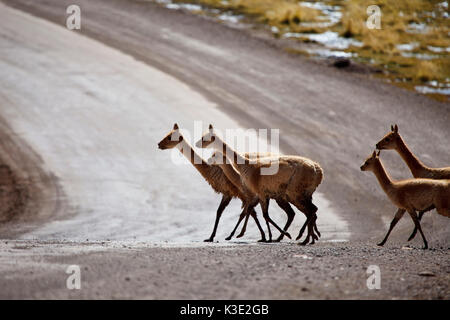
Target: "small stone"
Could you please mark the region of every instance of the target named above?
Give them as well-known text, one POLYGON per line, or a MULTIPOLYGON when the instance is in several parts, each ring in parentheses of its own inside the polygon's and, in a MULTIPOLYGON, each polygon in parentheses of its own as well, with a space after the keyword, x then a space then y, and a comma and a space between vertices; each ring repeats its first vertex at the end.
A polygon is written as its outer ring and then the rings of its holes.
POLYGON ((337 68, 345 68, 350 66, 350 60, 346 58, 339 58, 334 61, 333 66, 335 66, 337 68))
POLYGON ((437 276, 433 273, 429 271, 423 271, 419 273, 420 276, 429 277, 433 277, 437 276))
POLYGON ((125 281, 130 281, 131 280, 130 277, 125 277, 125 281))
POLYGON ((302 258, 306 260, 312 260, 312 257, 310 257, 306 255, 300 255, 296 254, 294 255, 293 256, 293 257, 298 258, 302 258))

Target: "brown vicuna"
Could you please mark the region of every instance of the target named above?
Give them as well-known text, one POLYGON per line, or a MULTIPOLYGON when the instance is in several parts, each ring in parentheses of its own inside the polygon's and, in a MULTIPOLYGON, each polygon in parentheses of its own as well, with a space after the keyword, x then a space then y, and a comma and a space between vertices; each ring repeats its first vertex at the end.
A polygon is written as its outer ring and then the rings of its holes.
MULTIPOLYGON (((399 133, 397 123, 393 126, 391 126, 391 131, 387 134, 376 144, 376 148, 380 150, 388 149, 397 151, 409 168, 412 174, 416 178, 443 179, 450 179, 450 167, 442 168, 431 168, 423 164, 411 151, 399 133)), ((424 213, 433 209, 435 209, 432 207, 419 212, 418 220, 421 220, 424 213)), ((416 226, 408 241, 412 240, 415 236, 417 232, 416 226)))
MULTIPOLYGON (((215 132, 211 124, 208 130, 197 143, 196 146, 204 148, 211 147, 218 151, 222 152, 234 166, 240 174, 242 182, 250 191, 258 196, 263 213, 269 232, 269 239, 271 239, 271 233, 269 223, 273 225, 278 231, 283 232, 270 217, 268 213, 268 201, 270 198, 275 199, 282 199, 293 204, 307 216, 308 234, 305 240, 302 244, 307 244, 312 237, 312 243, 314 243, 313 227, 316 220, 317 207, 312 202, 312 195, 322 180, 323 172, 320 166, 311 160, 306 158, 295 156, 279 156, 257 160, 253 160, 245 157, 235 151, 224 142, 215 132), (278 169, 275 174, 267 175, 261 174, 261 169, 269 167, 275 162, 278 169)), ((301 230, 297 239, 301 237, 303 230, 301 230)))
POLYGON ((371 157, 369 157, 361 167, 361 171, 372 171, 375 175, 380 185, 391 201, 398 209, 397 213, 392 221, 388 232, 383 240, 378 245, 383 246, 387 240, 389 235, 396 224, 406 211, 408 212, 422 236, 424 244, 424 248, 428 248, 427 242, 423 233, 418 219, 416 213, 417 210, 424 210, 432 206, 436 208, 437 212, 443 216, 450 217, 450 180, 416 179, 412 179, 397 181, 393 181, 387 173, 379 157, 380 151, 377 153, 374 151, 371 157))
MULTIPOLYGON (((255 206, 259 201, 258 196, 250 191, 242 182, 239 172, 227 160, 225 155, 219 151, 216 151, 208 161, 209 164, 213 164, 219 166, 230 181, 244 194, 248 197, 247 204, 255 206)), ((286 224, 282 230, 287 231, 293 220, 295 213, 289 203, 281 198, 278 199, 275 199, 277 203, 286 213, 288 217, 286 224)), ((238 238, 243 236, 246 230, 249 215, 245 216, 245 212, 243 211, 235 227, 230 235, 227 239, 231 239, 244 217, 245 217, 245 222, 240 234, 236 237, 238 238)), ((269 157, 275 155, 270 153, 258 154, 246 153, 245 156, 254 160, 257 156, 264 157, 269 157)), ((282 233, 276 241, 282 241, 284 235, 282 233)), ((314 223, 314 228, 320 238, 320 233, 317 229, 317 227, 314 223)), ((315 234, 314 238, 317 240, 318 238, 315 234)), ((306 226, 306 221, 304 227, 306 226)))
POLYGON ((258 220, 255 212, 253 208, 245 205, 246 195, 239 191, 227 178, 220 167, 207 164, 195 151, 185 139, 180 132, 177 124, 175 124, 172 130, 158 143, 158 147, 163 150, 167 149, 178 148, 188 159, 213 189, 216 192, 222 194, 222 200, 217 210, 215 222, 212 234, 205 242, 212 242, 215 236, 219 221, 224 210, 228 205, 232 198, 237 198, 242 199, 243 207, 247 208, 249 214, 254 218, 259 230, 261 234, 261 241, 265 241, 265 235, 258 220))

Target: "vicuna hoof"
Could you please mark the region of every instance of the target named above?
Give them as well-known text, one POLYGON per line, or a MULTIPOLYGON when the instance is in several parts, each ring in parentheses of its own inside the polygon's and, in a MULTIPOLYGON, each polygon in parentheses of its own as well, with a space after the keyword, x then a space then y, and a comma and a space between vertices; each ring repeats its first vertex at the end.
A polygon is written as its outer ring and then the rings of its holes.
POLYGON ((213 238, 208 238, 210 239, 205 239, 204 242, 213 242, 213 238))
POLYGON ((276 242, 281 242, 282 238, 283 240, 283 235, 281 235, 275 240, 273 241, 276 242))
POLYGON ((236 238, 240 238, 244 236, 244 233, 240 233, 240 234, 236 236, 236 238))
POLYGON ((263 242, 263 243, 268 241, 264 238, 261 239, 256 242, 263 242))
POLYGON ((378 246, 384 246, 385 242, 381 242, 376 245, 378 246))
POLYGON ((231 240, 232 236, 228 236, 228 237, 224 239, 227 241, 231 240))
POLYGON ((298 240, 302 237, 303 233, 304 232, 300 232, 297 237, 296 240, 298 240))
POLYGON ((289 233, 285 232, 284 231, 284 235, 290 239, 292 239, 292 238, 289 233))
POLYGON ((300 245, 304 246, 309 243, 309 239, 307 237, 303 242, 299 243, 300 245))

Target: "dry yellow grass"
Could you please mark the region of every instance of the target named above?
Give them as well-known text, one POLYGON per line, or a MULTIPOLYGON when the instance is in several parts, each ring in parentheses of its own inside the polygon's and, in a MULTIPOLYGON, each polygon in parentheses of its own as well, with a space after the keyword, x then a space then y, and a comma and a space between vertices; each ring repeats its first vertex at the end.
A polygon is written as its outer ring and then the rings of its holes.
POLYGON ((362 42, 363 47, 350 47, 347 51, 354 52, 361 61, 371 63, 391 71, 391 75, 408 82, 412 85, 433 80, 449 85, 450 73, 450 60, 446 48, 450 48, 450 20, 441 14, 449 9, 443 6, 443 0, 350 0, 345 1, 333 0, 322 0, 323 4, 341 7, 342 17, 340 21, 334 25, 327 27, 320 27, 309 24, 301 25, 305 22, 316 22, 321 21, 323 14, 320 10, 301 5, 302 1, 291 0, 181 0, 179 2, 193 2, 249 16, 262 23, 277 27, 280 35, 287 32, 321 33, 329 30, 337 32, 344 37, 353 38, 362 42), (381 29, 370 29, 365 25, 368 18, 367 7, 376 4, 381 8, 381 29), (413 49, 405 53, 400 50, 397 45, 416 43, 413 49))
POLYGON ((316 17, 320 14, 320 11, 299 5, 299 1, 291 0, 231 0, 227 1, 219 0, 198 0, 196 1, 190 1, 222 9, 227 9, 254 16, 259 20, 277 26, 296 24, 306 21, 314 21, 316 17))

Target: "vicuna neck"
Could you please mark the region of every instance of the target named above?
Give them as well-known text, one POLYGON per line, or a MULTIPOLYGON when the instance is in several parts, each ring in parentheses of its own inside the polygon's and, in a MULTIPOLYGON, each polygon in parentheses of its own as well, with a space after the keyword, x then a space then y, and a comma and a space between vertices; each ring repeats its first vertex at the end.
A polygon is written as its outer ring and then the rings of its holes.
POLYGON ((241 179, 240 175, 233 166, 232 164, 228 163, 226 163, 226 159, 224 159, 224 163, 218 165, 220 166, 226 176, 236 187, 240 187, 241 185, 241 179))
POLYGON ((228 159, 232 161, 233 165, 234 163, 238 169, 241 165, 250 163, 249 162, 249 160, 244 157, 237 152, 229 146, 221 139, 216 137, 218 144, 216 144, 216 150, 220 152, 225 155, 228 159))
POLYGON ((207 175, 208 172, 207 172, 210 166, 202 159, 192 147, 184 138, 179 144, 178 142, 177 148, 193 165, 203 176, 207 175))
POLYGON ((395 148, 402 158, 406 163, 410 169, 414 177, 419 177, 422 171, 428 169, 411 151, 404 141, 401 136, 399 136, 399 140, 395 148))
POLYGON ((386 193, 388 193, 393 189, 391 189, 394 183, 386 171, 381 161, 381 160, 378 159, 375 163, 374 169, 373 171, 379 183, 383 189, 386 193))

